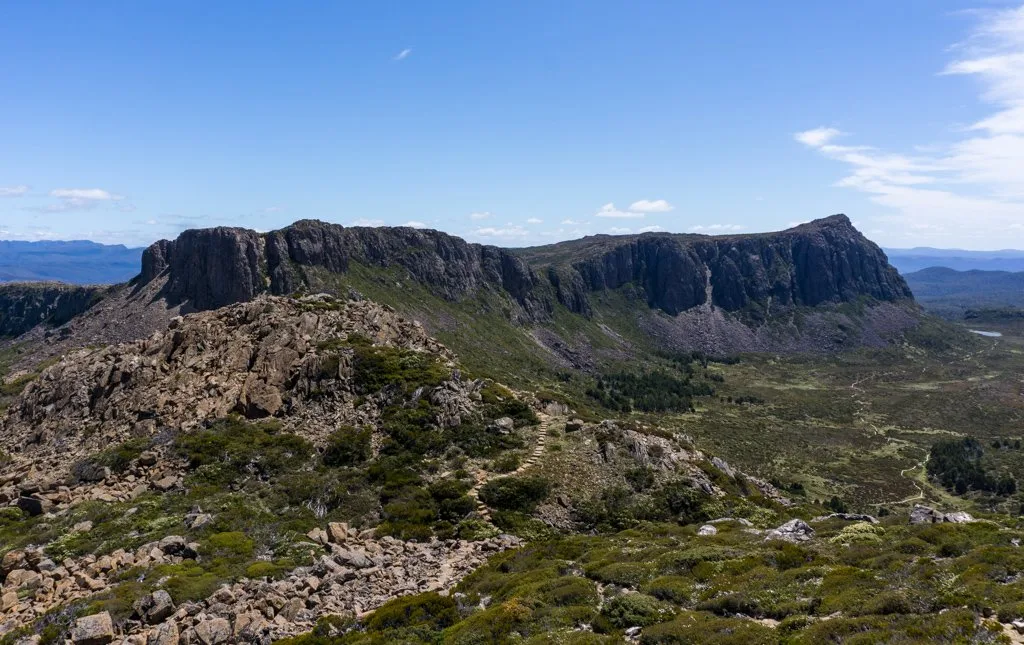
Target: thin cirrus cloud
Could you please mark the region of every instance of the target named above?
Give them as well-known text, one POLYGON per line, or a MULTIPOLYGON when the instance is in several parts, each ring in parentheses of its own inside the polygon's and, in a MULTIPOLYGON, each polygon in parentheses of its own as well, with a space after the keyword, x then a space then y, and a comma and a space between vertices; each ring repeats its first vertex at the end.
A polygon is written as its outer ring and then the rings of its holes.
POLYGON ((527 223, 533 225, 542 224, 543 220, 539 218, 534 217, 530 217, 532 218, 527 219, 527 223))
MULTIPOLYGON (((848 173, 834 184, 839 187, 859 191, 886 210, 882 215, 871 219, 884 223, 892 244, 908 241, 938 245, 973 246, 979 248, 1006 245, 1005 231, 1024 231, 1024 117, 1024 5, 1016 8, 980 12, 977 24, 966 39, 952 49, 960 55, 940 71, 940 76, 965 76, 975 79, 980 87, 978 102, 990 106, 989 114, 965 127, 952 125, 935 137, 948 137, 950 130, 958 137, 953 143, 922 145, 906 151, 886 151, 870 145, 841 145, 835 142, 843 133, 832 127, 820 127, 794 134, 796 140, 828 159, 845 165, 848 173)), ((1024 235, 1015 243, 1024 242, 1024 235)))
POLYGON ((482 212, 474 212, 470 214, 470 219, 479 221, 485 219, 492 217, 492 213, 484 211, 482 212))
POLYGON ((17 185, 11 186, 0 187, 0 197, 20 197, 26 195, 30 189, 28 185, 17 185))
POLYGON ((401 61, 407 58, 412 52, 412 48, 405 48, 395 55, 393 58, 394 61, 401 61))
POLYGON ((401 226, 420 229, 429 227, 426 223, 419 221, 411 220, 406 222, 401 226))

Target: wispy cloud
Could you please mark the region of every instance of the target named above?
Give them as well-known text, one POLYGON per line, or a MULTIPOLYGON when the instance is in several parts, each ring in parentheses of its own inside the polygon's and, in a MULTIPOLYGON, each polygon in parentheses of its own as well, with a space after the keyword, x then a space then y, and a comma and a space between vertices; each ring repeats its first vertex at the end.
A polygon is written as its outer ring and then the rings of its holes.
POLYGON ((403 226, 420 229, 421 228, 426 228, 429 226, 425 223, 420 221, 413 220, 408 221, 401 225, 403 226))
POLYGON ((609 234, 618 235, 627 234, 631 233, 631 229, 624 227, 612 227, 608 229, 609 234))
POLYGON ((381 219, 360 218, 351 222, 350 226, 363 227, 377 227, 385 225, 385 221, 381 219))
MULTIPOLYGON (((114 202, 120 202, 125 197, 100 188, 59 188, 50 191, 49 196, 58 200, 57 202, 39 206, 26 207, 25 210, 48 213, 57 213, 92 209, 103 203, 114 202)), ((119 210, 131 213, 135 208, 133 204, 123 203, 118 206, 119 210)))
POLYGON ((509 239, 526 237, 530 232, 522 226, 510 224, 504 227, 489 227, 479 228, 473 231, 474 235, 485 238, 502 238, 509 239))
POLYGON ((490 218, 493 215, 489 212, 483 211, 485 212, 474 212, 470 214, 470 219, 475 220, 481 220, 490 218))
POLYGON ((407 58, 411 54, 413 50, 410 48, 405 48, 395 55, 393 58, 394 61, 401 61, 407 58))
POLYGON ((533 225, 542 224, 543 220, 539 218, 534 217, 530 217, 532 218, 527 219, 527 223, 533 225))
POLYGON ((745 229, 745 226, 737 224, 713 224, 711 225, 698 225, 690 227, 690 232, 710 232, 714 233, 719 232, 737 232, 745 229))
POLYGON ((663 230, 663 227, 659 225, 649 225, 651 226, 646 226, 639 229, 638 228, 638 232, 642 233, 651 232, 657 232, 663 230))
POLYGON ((825 145, 843 134, 840 130, 829 127, 820 127, 801 132, 795 134, 794 138, 798 141, 812 147, 817 147, 825 145))
POLYGON ((596 217, 607 218, 634 219, 643 218, 645 213, 629 211, 624 211, 617 209, 613 203, 607 203, 601 207, 595 215, 596 217))
POLYGON ((107 201, 124 199, 123 197, 98 188, 86 189, 76 188, 72 189, 66 188, 55 189, 50 192, 50 196, 62 199, 90 201, 107 201))
POLYGON ((865 145, 836 145, 833 140, 841 133, 832 128, 817 128, 796 134, 794 138, 828 158, 846 164, 850 172, 835 185, 867 193, 872 201, 888 209, 889 213, 877 219, 886 221, 885 229, 902 240, 981 247, 1006 244, 1005 230, 1024 230, 1024 34, 1024 5, 1017 8, 979 12, 980 20, 967 39, 952 49, 959 55, 942 70, 940 74, 968 76, 977 80, 981 88, 978 100, 992 106, 992 112, 976 122, 954 130, 961 138, 952 144, 919 146, 909 151, 887 151, 865 145))
POLYGON ((17 185, 13 186, 0 187, 0 197, 20 197, 25 195, 30 191, 30 187, 26 185, 17 185))
POLYGON ((654 200, 645 200, 634 201, 629 207, 628 211, 647 213, 661 213, 673 211, 674 206, 664 199, 654 200))

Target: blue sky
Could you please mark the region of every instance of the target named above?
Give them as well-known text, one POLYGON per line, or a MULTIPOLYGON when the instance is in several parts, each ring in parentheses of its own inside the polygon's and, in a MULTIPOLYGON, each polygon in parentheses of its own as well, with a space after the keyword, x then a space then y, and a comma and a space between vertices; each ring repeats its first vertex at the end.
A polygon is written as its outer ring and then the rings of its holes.
POLYGON ((0 237, 10 239, 79 238, 142 245, 189 228, 222 225, 272 229, 306 217, 341 223, 429 226, 477 241, 506 245, 539 244, 588 234, 648 230, 719 232, 770 230, 845 211, 869 237, 886 246, 1024 247, 1024 6, 1007 2, 926 0, 831 2, 559 2, 320 3, 242 2, 8 2, 0 12, 0 237))

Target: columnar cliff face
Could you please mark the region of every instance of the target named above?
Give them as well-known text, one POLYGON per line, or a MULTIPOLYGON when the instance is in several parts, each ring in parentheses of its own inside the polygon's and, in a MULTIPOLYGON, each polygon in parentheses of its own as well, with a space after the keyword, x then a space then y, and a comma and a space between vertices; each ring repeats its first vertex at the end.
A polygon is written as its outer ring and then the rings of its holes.
POLYGON ((289 294, 309 284, 308 271, 316 268, 343 275, 353 262, 372 267, 400 267, 438 296, 454 302, 486 289, 508 297, 518 322, 538 322, 549 318, 556 301, 576 313, 590 316, 592 293, 632 285, 649 306, 671 315, 708 304, 729 312, 848 302, 865 297, 881 301, 898 301, 913 298, 907 286, 880 249, 857 231, 845 216, 837 215, 778 233, 716 237, 664 234, 615 237, 599 236, 562 244, 515 251, 469 243, 441 232, 406 228, 350 228, 308 220, 265 235, 236 227, 186 231, 175 241, 160 241, 143 254, 142 284, 166 275, 165 297, 176 302, 189 302, 195 309, 210 309, 250 299, 261 293, 289 294))
POLYGON ((579 290, 596 291, 632 284, 642 288, 649 306, 673 315, 709 302, 725 311, 738 311, 753 305, 764 307, 840 303, 867 297, 882 301, 894 301, 913 298, 909 288, 895 269, 889 265, 883 252, 859 233, 845 216, 839 215, 781 232, 770 234, 716 237, 669 235, 648 235, 634 237, 570 264, 582 281, 574 281, 572 288, 558 288, 559 299, 574 312, 586 313, 585 297, 579 290))
POLYGON ((406 228, 350 228, 314 221, 300 221, 286 228, 266 234, 238 228, 220 228, 186 231, 175 240, 158 242, 144 252, 141 280, 145 284, 166 273, 168 278, 165 295, 173 301, 189 301, 196 309, 210 309, 250 299, 259 293, 290 294, 307 285, 306 270, 321 269, 335 273, 345 273, 353 261, 372 267, 401 267, 437 295, 450 300, 458 300, 481 289, 497 289, 511 297, 526 318, 542 318, 548 305, 535 291, 536 277, 525 261, 505 249, 468 243, 461 239, 437 231, 406 228))
POLYGON ((11 337, 18 336, 41 324, 58 326, 87 310, 105 292, 105 287, 74 286, 57 283, 11 283, 0 285, 0 337, 11 337))

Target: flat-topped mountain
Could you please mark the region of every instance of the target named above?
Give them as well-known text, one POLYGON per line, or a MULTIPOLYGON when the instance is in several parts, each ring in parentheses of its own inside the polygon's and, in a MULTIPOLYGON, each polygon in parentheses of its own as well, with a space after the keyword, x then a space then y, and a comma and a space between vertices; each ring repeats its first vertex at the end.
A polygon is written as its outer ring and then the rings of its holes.
POLYGON ((910 299, 912 293, 878 247, 862 236, 844 215, 837 215, 778 233, 710 237, 661 233, 632 236, 597 236, 547 246, 514 250, 469 243, 439 231, 404 228, 351 228, 306 219, 269 234, 230 227, 186 231, 174 241, 160 241, 144 251, 140 282, 146 284, 165 274, 168 281, 164 293, 171 301, 188 301, 197 309, 214 308, 254 297, 258 293, 286 294, 317 284, 316 270, 345 274, 353 263, 374 267, 400 267, 438 296, 455 301, 485 288, 501 292, 517 305, 516 319, 538 322, 550 318, 556 302, 577 314, 592 314, 591 294, 632 284, 641 290, 647 305, 671 315, 709 303, 728 311, 779 306, 848 302, 867 296, 884 302, 910 299))
MULTIPOLYGON (((600 235, 541 247, 510 249, 470 243, 442 232, 401 227, 348 227, 306 219, 271 233, 224 227, 184 231, 177 239, 157 242, 143 252, 141 273, 126 285, 106 291, 99 306, 83 299, 74 314, 86 312, 61 329, 60 342, 79 345, 142 338, 161 328, 175 314, 214 309, 266 295, 325 292, 340 295, 366 295, 420 321, 473 364, 474 348, 497 342, 511 359, 585 368, 603 360, 635 357, 637 352, 697 349, 715 354, 742 351, 829 351, 857 345, 883 345, 917 323, 918 311, 908 286, 879 248, 855 229, 845 215, 836 215, 780 232, 719 236, 655 233, 621 236, 600 235)), ((65 305, 51 322, 63 324, 70 316, 65 305)), ((33 310, 49 311, 37 292, 33 310)), ((4 321, 18 305, 9 303, 0 314, 4 321)), ((27 330, 23 322, 7 333, 27 330)), ((48 320, 44 314, 26 320, 48 320)))

